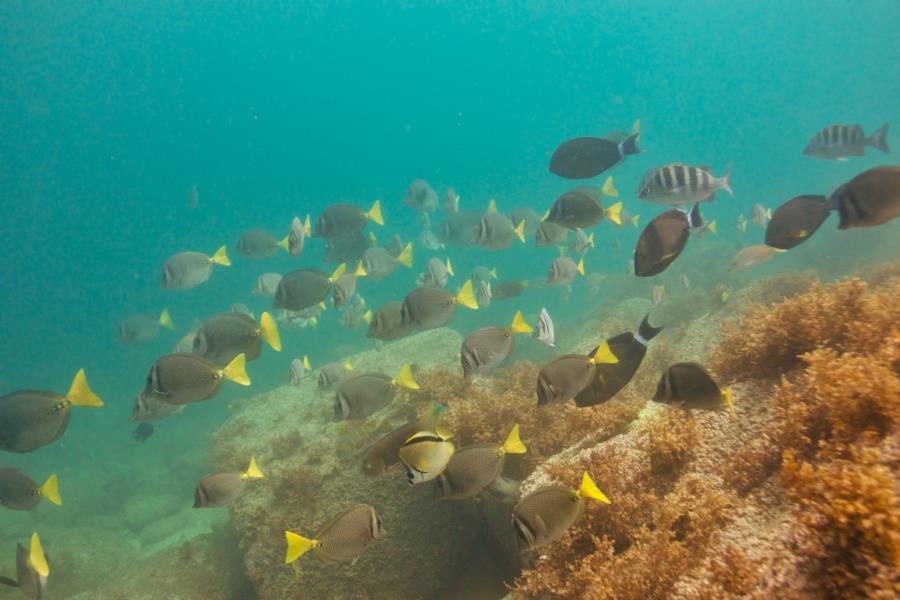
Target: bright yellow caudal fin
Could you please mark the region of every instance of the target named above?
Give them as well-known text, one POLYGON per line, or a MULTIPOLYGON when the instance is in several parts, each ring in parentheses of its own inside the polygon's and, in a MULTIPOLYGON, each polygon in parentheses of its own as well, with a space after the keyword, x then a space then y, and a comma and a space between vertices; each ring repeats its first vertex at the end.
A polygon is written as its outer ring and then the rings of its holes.
POLYGON ((344 369, 349 372, 353 370, 353 366, 349 360, 347 360, 343 363, 344 369))
POLYGON ((446 267, 447 271, 450 276, 455 276, 451 262, 450 258, 448 257, 446 261, 446 267))
POLYGON ((525 242, 525 237, 524 232, 525 222, 523 219, 514 229, 516 236, 524 245, 525 242))
POLYGON ((249 465, 246 471, 242 475, 242 479, 246 480, 252 478, 263 478, 264 476, 260 469, 259 469, 255 460, 255 457, 251 457, 249 465))
POLYGON ((576 267, 578 273, 582 275, 585 275, 585 273, 584 258, 582 257, 576 267))
POLYGON ((315 540, 309 539, 289 531, 285 531, 285 536, 287 544, 287 548, 285 558, 285 563, 289 564, 295 561, 308 551, 318 545, 315 540))
POLYGON ((456 299, 458 303, 471 309, 476 310, 479 308, 477 301, 474 295, 473 288, 471 280, 467 280, 457 294, 456 299))
POLYGON ((602 192, 604 196, 614 197, 618 197, 620 192, 615 188, 612 176, 609 176, 604 183, 602 188, 602 192))
POLYGON ((239 353, 220 373, 227 379, 238 384, 245 386, 251 385, 251 381, 245 370, 246 358, 244 353, 239 353))
POLYGON ((771 220, 772 218, 772 212, 771 208, 767 208, 766 211, 766 216, 768 220, 771 220))
POLYGON ((716 220, 712 220, 708 225, 708 229, 711 233, 716 234, 717 234, 717 222, 716 220))
POLYGON ((619 361, 612 351, 607 340, 603 340, 596 351, 593 355, 590 360, 593 364, 617 364, 619 361))
POLYGON ((520 310, 515 313, 510 329, 513 333, 521 333, 530 334, 533 330, 531 326, 526 323, 524 319, 521 311, 520 310))
POLYGON ((510 454, 521 454, 526 452, 527 448, 522 442, 519 435, 519 427, 516 423, 502 446, 503 452, 510 454))
POLYGON ((217 264, 223 266, 231 266, 231 262, 228 256, 227 257, 226 247, 223 245, 216 251, 210 259, 212 263, 217 264))
POLYGON ((736 416, 736 412, 733 401, 733 394, 731 388, 727 388, 722 391, 722 397, 728 406, 732 414, 732 416, 736 416))
POLYGON ((379 225, 384 225, 384 222, 381 210, 380 200, 376 200, 373 204, 369 211, 366 213, 368 218, 374 222, 379 225))
POLYGON ((495 199, 491 198, 488 204, 488 206, 486 212, 489 213, 494 213, 498 212, 496 204, 495 199))
POLYGON ((635 215, 631 217, 631 222, 634 227, 638 227, 640 218, 640 215, 635 215))
POLYGON ((367 272, 363 266, 363 265, 362 260, 358 261, 357 267, 353 274, 354 276, 361 277, 365 277, 367 274, 367 272))
POLYGON ((36 531, 32 536, 30 546, 28 564, 36 573, 42 577, 48 577, 50 570, 38 535, 36 531))
POLYGON ((303 360, 303 365, 305 370, 311 370, 311 364, 309 360, 307 355, 304 355, 303 360))
POLYGON ((417 390, 421 388, 413 378, 410 366, 411 365, 405 364, 401 367, 400 371, 392 383, 401 387, 412 390, 417 390))
POLYGON ((371 310, 367 310, 367 311, 363 316, 363 320, 368 324, 370 324, 372 319, 372 312, 371 310))
POLYGON ((281 351, 282 347, 279 333, 276 322, 267 312, 262 312, 260 320, 260 332, 262 337, 271 348, 276 351, 281 351))
POLYGON ((303 225, 304 233, 306 237, 310 237, 312 232, 311 227, 310 215, 308 214, 307 214, 303 225))
POLYGON ((489 273, 492 279, 497 279, 497 272, 496 267, 490 270, 489 273))
POLYGON ((101 399, 95 395, 89 386, 83 369, 80 369, 75 376, 66 397, 67 401, 74 406, 93 407, 101 407, 104 405, 101 399))
POLYGON ((278 242, 278 246, 286 251, 290 250, 289 249, 289 236, 285 236, 283 239, 278 242))
POLYGON ((344 273, 346 270, 346 263, 341 263, 328 279, 332 283, 336 282, 344 273))
POLYGON ((38 489, 38 493, 52 503, 58 506, 63 504, 61 497, 58 490, 58 479, 56 474, 51 474, 45 483, 38 489))
POLYGON ((593 499, 603 503, 610 504, 610 500, 606 496, 595 484, 586 471, 584 472, 581 485, 577 493, 579 497, 585 497, 593 499))
POLYGON ((595 245, 594 234, 593 232, 588 236, 587 241, 588 245, 592 248, 593 248, 597 247, 595 245))
POLYGON ((397 258, 397 262, 408 268, 412 267, 413 259, 413 249, 411 241, 404 248, 397 258))
POLYGON ((164 308, 161 313, 158 321, 161 326, 171 330, 175 329, 169 313, 167 309, 164 308))
POLYGON ((617 225, 621 225, 621 216, 622 204, 621 202, 617 202, 605 210, 606 217, 611 221, 617 225))

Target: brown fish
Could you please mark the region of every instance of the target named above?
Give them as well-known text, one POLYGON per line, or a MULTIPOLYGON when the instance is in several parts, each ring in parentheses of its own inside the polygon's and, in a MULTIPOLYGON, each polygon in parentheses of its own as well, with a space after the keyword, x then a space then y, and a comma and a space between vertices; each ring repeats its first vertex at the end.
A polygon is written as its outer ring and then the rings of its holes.
POLYGON ((403 302, 389 302, 377 309, 371 319, 367 333, 367 337, 383 341, 390 341, 404 337, 414 330, 414 326, 411 322, 404 321, 402 314, 403 306, 403 302))
POLYGON ((437 425, 445 409, 442 405, 434 403, 421 418, 401 426, 389 432, 365 449, 362 454, 362 469, 364 474, 369 477, 376 477, 391 467, 400 463, 399 450, 403 443, 418 431, 431 430, 437 425))
POLYGON ((512 352, 514 348, 513 333, 531 334, 532 329, 524 320, 521 311, 517 311, 510 326, 505 328, 495 327, 488 327, 479 329, 471 333, 464 341, 461 348, 461 361, 464 377, 468 378, 476 374, 486 372, 499 366, 512 352))
POLYGON ((573 398, 590 383, 594 375, 597 365, 604 364, 618 364, 618 359, 613 353, 605 339, 590 356, 571 354, 562 356, 543 366, 538 374, 537 387, 538 407, 554 402, 564 402, 573 398))
POLYGON ((159 357, 149 371, 144 393, 157 397, 171 404, 180 405, 208 400, 218 394, 225 380, 232 381, 241 385, 250 385, 250 380, 245 371, 245 356, 239 353, 225 368, 220 368, 212 362, 195 354, 175 353, 159 357))
POLYGON ((369 211, 364 211, 356 206, 349 204, 336 204, 328 206, 318 218, 312 237, 333 240, 348 237, 361 231, 370 220, 380 225, 384 225, 380 204, 376 199, 369 211))
POLYGON ((722 390, 705 368, 696 363, 688 362, 672 364, 659 380, 653 401, 681 407, 688 409, 715 410, 726 404, 734 414, 731 389, 722 390))
POLYGON ((371 542, 385 535, 386 532, 379 517, 374 508, 366 504, 357 504, 342 512, 316 533, 312 540, 289 531, 285 532, 287 547, 285 563, 290 564, 312 548, 321 559, 326 562, 350 562, 353 566, 371 542))
POLYGON ((388 276, 400 265, 411 268, 413 259, 412 248, 412 244, 408 243, 397 256, 392 255, 389 251, 384 248, 379 247, 369 248, 364 252, 362 260, 362 267, 366 274, 367 279, 374 281, 378 281, 384 279, 388 276))
POLYGON ((468 245, 474 242, 475 235, 480 225, 482 217, 482 211, 468 209, 449 213, 445 213, 445 217, 438 230, 441 241, 447 245, 468 245))
POLYGON ((300 269, 294 270, 284 275, 279 284, 274 298, 273 307, 294 311, 299 311, 317 305, 325 300, 333 285, 345 271, 346 263, 341 263, 331 276, 318 270, 308 269, 300 269))
POLYGON ((43 485, 39 485, 33 480, 20 470, 11 468, 0 468, 0 504, 10 510, 31 510, 38 505, 42 497, 59 507, 63 504, 58 491, 58 480, 56 475, 52 474, 43 485))
POLYGON ((571 230, 595 227, 604 216, 615 224, 620 225, 621 221, 620 213, 623 204, 619 202, 608 208, 604 208, 601 201, 603 196, 618 196, 610 176, 606 181, 602 189, 592 188, 580 188, 567 192, 558 198, 552 206, 546 219, 571 230))
POLYGON ((557 223, 551 221, 545 218, 538 225, 535 232, 535 242, 537 247, 547 247, 561 243, 565 241, 568 235, 569 230, 565 227, 557 223))
POLYGON ((323 261, 327 263, 353 263, 362 259, 363 254, 371 245, 371 240, 360 231, 347 237, 327 241, 323 254, 323 261))
POLYGON ((530 282, 526 280, 510 280, 506 281, 498 282, 492 284, 492 299, 501 300, 512 298, 517 296, 524 292, 529 286, 530 282))
POLYGON ((237 244, 236 248, 239 253, 249 258, 258 259, 271 257, 277 255, 279 248, 289 252, 289 235, 280 240, 264 229, 255 228, 246 231, 242 234, 237 244))
POLYGON ((690 236, 690 229, 702 226, 702 219, 699 212, 699 205, 694 205, 693 210, 688 214, 678 209, 671 209, 660 214, 646 225, 640 236, 635 249, 634 258, 634 267, 635 275, 641 277, 654 276, 664 271, 680 254, 686 246, 690 236))
POLYGON ((559 485, 543 487, 527 495, 518 502, 513 512, 513 525, 520 539, 526 547, 533 548, 545 545, 556 540, 573 524, 577 521, 584 509, 584 499, 589 498, 609 505, 609 500, 597 487, 585 471, 579 490, 559 485))
POLYGON ((327 363, 320 368, 317 374, 317 387, 321 390, 327 390, 345 380, 352 370, 352 366, 349 361, 337 362, 327 363))
POLYGON ((404 199, 404 204, 416 211, 420 213, 434 212, 438 206, 438 198, 437 194, 425 180, 415 179, 410 184, 406 192, 404 199))
POLYGON ((262 312, 259 324, 252 317, 238 313, 229 312, 213 316, 202 323, 193 340, 193 352, 216 364, 223 365, 228 364, 239 354, 244 354, 248 362, 255 360, 261 355, 263 340, 275 351, 281 351, 280 338, 276 323, 268 313, 262 312))
POLYGON ((515 224, 505 215, 497 212, 495 207, 492 213, 491 209, 484 214, 475 233, 474 242, 483 248, 491 250, 500 250, 508 248, 518 238, 524 244, 524 233, 525 221, 515 224))
POLYGON ((821 225, 827 218, 830 213, 828 202, 825 196, 817 195, 804 195, 795 197, 781 204, 774 212, 766 227, 765 241, 766 245, 784 250, 791 249, 809 238, 821 225))
POLYGON ((474 294, 471 280, 467 280, 456 295, 443 289, 431 287, 420 287, 408 293, 403 301, 402 312, 402 320, 404 324, 422 329, 430 329, 444 326, 453 320, 458 304, 474 310, 479 308, 474 294))
POLYGON ((492 484, 501 475, 507 454, 521 454, 527 451, 519 436, 519 427, 515 425, 503 444, 477 444, 461 448, 454 453, 446 467, 436 480, 440 496, 446 499, 463 499, 473 497, 492 484))
POLYGON ((210 508, 223 506, 238 498, 243 492, 247 479, 263 478, 263 474, 257 466, 255 458, 251 457, 248 468, 243 472, 224 472, 211 474, 204 477, 198 482, 195 491, 193 508, 210 508))
POLYGON ((381 373, 364 373, 347 379, 341 383, 335 394, 334 421, 338 421, 364 419, 385 407, 393 400, 399 388, 418 390, 419 386, 412 377, 410 365, 403 365, 395 379, 381 373))
POLYGON ((190 289, 207 281, 211 276, 214 265, 230 266, 231 262, 226 253, 226 249, 223 245, 211 256, 191 251, 178 253, 168 258, 164 265, 161 280, 162 287, 166 289, 181 290, 190 289))
POLYGON ((528 207, 518 207, 507 212, 507 216, 513 224, 524 222, 524 236, 530 236, 536 233, 538 226, 542 219, 540 214, 528 207))
POLYGON ((24 595, 35 600, 41 600, 45 598, 49 569, 49 561, 43 550, 38 534, 34 533, 31 539, 30 549, 27 549, 17 543, 17 582, 2 581, 6 578, 0 578, 0 582, 10 585, 15 584, 24 595))
POLYGON ((852 228, 877 226, 888 222, 900 215, 900 166, 884 166, 874 168, 859 174, 846 184, 837 189, 830 197, 830 201, 837 211, 840 219, 838 226, 840 230, 852 228))

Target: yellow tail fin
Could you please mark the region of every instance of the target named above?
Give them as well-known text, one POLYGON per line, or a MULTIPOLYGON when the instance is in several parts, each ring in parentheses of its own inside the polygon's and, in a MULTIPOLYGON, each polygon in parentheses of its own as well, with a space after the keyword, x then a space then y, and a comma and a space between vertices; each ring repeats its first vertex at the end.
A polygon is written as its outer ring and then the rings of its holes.
POLYGON ((582 257, 577 265, 577 272, 582 275, 585 275, 585 273, 584 258, 582 257))
POLYGON ((525 242, 525 237, 524 232, 525 222, 523 219, 514 229, 516 236, 524 245, 525 242))
POLYGON ((771 220, 772 218, 772 212, 771 208, 767 208, 766 211, 766 216, 768 220, 771 220))
POLYGON ((161 326, 171 330, 175 329, 169 313, 167 309, 164 308, 161 313, 158 321, 161 326))
POLYGON ((498 212, 496 204, 495 199, 491 198, 488 204, 488 206, 486 212, 489 213, 494 213, 498 212))
POLYGON ((606 496, 595 484, 586 471, 584 472, 581 485, 577 493, 579 497, 585 497, 593 499, 603 503, 610 504, 610 500, 606 496))
POLYGON ((45 483, 38 489, 38 493, 52 503, 58 506, 63 504, 61 497, 58 490, 58 479, 56 474, 51 474, 45 483))
POLYGON ((456 297, 457 302, 468 308, 475 310, 479 308, 477 301, 474 295, 473 288, 471 280, 467 280, 458 293, 456 297))
POLYGON ((396 260, 401 264, 408 268, 412 267, 413 259, 413 248, 411 242, 406 245, 402 251, 398 256, 396 260))
POLYGON ((489 273, 492 279, 497 279, 497 273, 496 266, 489 271, 489 273))
POLYGON ((346 270, 346 263, 341 263, 328 279, 332 283, 336 282, 346 270))
POLYGON ((310 237, 312 232, 311 227, 310 215, 308 214, 307 213, 304 223, 303 227, 304 231, 304 235, 307 237, 310 237))
POLYGON ((311 370, 311 364, 309 360, 307 355, 304 355, 303 360, 303 365, 305 370, 311 370))
POLYGON ((370 230, 369 235, 369 239, 371 247, 375 247, 377 244, 377 238, 373 231, 372 233, 370 230))
POLYGON ((374 222, 379 225, 384 225, 383 216, 381 210, 380 200, 376 200, 373 204, 369 211, 366 213, 368 218, 374 222))
POLYGON ((275 320, 270 316, 268 312, 262 312, 260 320, 260 332, 262 337, 271 348, 276 351, 281 351, 282 347, 279 332, 275 320))
POLYGON ((446 267, 447 271, 450 276, 455 276, 449 256, 446 261, 446 267))
POLYGON ((30 546, 28 563, 35 572, 42 577, 47 577, 50 573, 48 564, 37 531, 32 536, 30 546))
POLYGON ((283 239, 278 242, 278 246, 286 251, 290 250, 289 249, 289 236, 285 236, 283 239))
POLYGON ((593 248, 597 247, 595 245, 594 234, 593 232, 588 236, 587 241, 588 245, 592 248, 593 248))
POLYGON ((89 386, 83 369, 79 369, 74 378, 66 397, 67 401, 72 405, 86 407, 101 407, 104 405, 101 399, 95 395, 89 386))
POLYGON ((602 192, 604 196, 616 197, 620 196, 618 190, 615 188, 612 176, 609 176, 605 181, 602 188, 602 192))
POLYGON ((357 267, 353 274, 354 276, 361 277, 365 277, 367 274, 367 272, 363 266, 363 265, 362 260, 358 261, 357 267))
POLYGON ((521 311, 520 310, 515 313, 510 329, 514 333, 521 333, 530 334, 533 330, 531 326, 526 323, 524 319, 521 311))
POLYGON ((722 391, 722 397, 728 406, 732 414, 732 416, 736 416, 736 412, 733 401, 733 394, 731 388, 727 388, 722 391))
POLYGON ((640 117, 633 122, 633 123, 632 127, 630 131, 631 135, 637 134, 640 133, 640 128, 641 122, 640 117))
POLYGON ((612 351, 607 340, 603 340, 596 351, 590 359, 590 362, 596 365, 599 364, 617 364, 619 361, 612 351))
POLYGON ((521 454, 526 452, 527 448, 520 439, 519 431, 519 427, 516 423, 502 446, 503 452, 510 454, 521 454))
POLYGON ((285 563, 289 564, 294 562, 309 550, 318 546, 318 544, 315 540, 309 539, 289 531, 285 531, 285 536, 287 544, 287 548, 285 558, 285 563))
POLYGON ((220 372, 225 378, 240 385, 247 386, 251 385, 251 381, 245 370, 246 358, 244 353, 240 353, 220 372))
POLYGON ((349 360, 345 360, 343 364, 345 370, 348 371, 352 371, 353 367, 350 361, 349 360))
POLYGON ((363 320, 368 324, 370 324, 372 319, 372 312, 371 310, 367 310, 367 311, 363 316, 363 320))
POLYGON ((210 259, 212 263, 217 264, 223 266, 231 266, 231 262, 228 256, 227 257, 226 247, 223 245, 216 251, 210 259))
POLYGON ((621 225, 621 216, 622 204, 621 202, 617 202, 605 210, 606 217, 611 221, 617 225, 621 225))
POLYGON ((711 233, 716 234, 717 234, 717 220, 713 220, 708 224, 708 229, 711 233))
POLYGON ((392 383, 401 387, 412 390, 417 390, 421 388, 413 378, 410 366, 409 364, 405 364, 401 367, 400 371, 392 383))
POLYGON ((631 222, 634 227, 638 227, 640 218, 640 215, 635 215, 630 218, 631 222))
POLYGON ((245 480, 252 478, 263 478, 264 476, 260 469, 259 469, 255 460, 255 457, 251 457, 249 465, 246 471, 243 473, 241 478, 245 480))

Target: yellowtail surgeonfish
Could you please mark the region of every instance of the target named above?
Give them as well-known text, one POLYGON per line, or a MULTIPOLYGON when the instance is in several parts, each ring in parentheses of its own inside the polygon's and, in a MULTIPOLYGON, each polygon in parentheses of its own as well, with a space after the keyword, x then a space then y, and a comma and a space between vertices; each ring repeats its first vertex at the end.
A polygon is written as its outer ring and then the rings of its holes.
POLYGON ((573 398, 588 385, 595 372, 597 364, 615 364, 619 362, 617 357, 613 353, 605 339, 591 355, 586 356, 574 354, 564 355, 543 366, 538 374, 537 387, 538 406, 544 406, 553 402, 564 402, 573 398))
POLYGON ((463 499, 473 497, 490 485, 501 475, 507 454, 521 454, 527 451, 519 436, 519 427, 515 424, 503 444, 477 444, 464 447, 455 452, 444 470, 436 480, 440 495, 445 499, 463 499))
POLYGON ((287 547, 284 563, 291 564, 310 550, 314 550, 317 556, 325 562, 350 562, 353 566, 372 542, 386 534, 380 517, 372 506, 365 504, 357 504, 340 513, 331 521, 319 530, 312 539, 307 538, 290 531, 285 532, 287 547))
POLYGON ((37 506, 41 497, 58 506, 63 505, 58 488, 58 477, 54 474, 50 475, 43 485, 39 485, 22 471, 12 468, 0 468, 0 504, 10 510, 31 510, 37 506))
POLYGON ((524 320, 521 311, 516 311, 510 327, 489 327, 481 328, 471 333, 464 341, 461 348, 461 361, 464 377, 468 378, 476 374, 487 372, 499 366, 512 352, 515 346, 513 333, 530 334, 533 330, 524 320))
POLYGON ((211 256, 191 251, 178 253, 168 258, 164 265, 161 282, 163 288, 177 290, 184 290, 192 288, 205 282, 210 278, 214 265, 231 266, 231 262, 226 253, 226 249, 223 245, 211 256))
POLYGON ((596 486, 589 475, 585 472, 580 486, 577 490, 561 485, 556 485, 540 488, 523 497, 517 504, 513 513, 513 525, 521 541, 529 548, 539 547, 555 541, 573 524, 577 521, 584 509, 586 498, 609 504, 609 499, 596 486))
POLYGON ((399 388, 418 391, 419 387, 413 378, 410 365, 403 365, 395 379, 381 373, 363 373, 347 379, 339 386, 335 394, 334 420, 339 421, 364 419, 385 407, 393 400, 399 388))
POLYGON ((257 479, 265 477, 256 464, 255 458, 251 457, 249 465, 244 472, 224 472, 211 474, 203 477, 198 483, 195 490, 193 508, 208 508, 224 506, 237 498, 243 493, 246 482, 250 479, 257 479))
POLYGON ((158 398, 170 404, 181 405, 208 400, 216 396, 226 380, 246 386, 252 383, 245 370, 245 355, 239 354, 227 365, 221 368, 212 362, 200 356, 190 353, 175 353, 162 356, 156 360, 148 375, 144 394, 158 398))

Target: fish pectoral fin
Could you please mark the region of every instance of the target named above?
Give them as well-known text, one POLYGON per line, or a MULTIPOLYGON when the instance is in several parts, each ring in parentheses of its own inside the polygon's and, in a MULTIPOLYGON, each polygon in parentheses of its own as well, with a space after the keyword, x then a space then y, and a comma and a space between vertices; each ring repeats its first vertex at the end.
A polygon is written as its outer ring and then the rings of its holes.
POLYGON ((6 577, 2 576, 0 576, 0 584, 5 585, 11 587, 20 587, 20 584, 16 581, 6 577))

